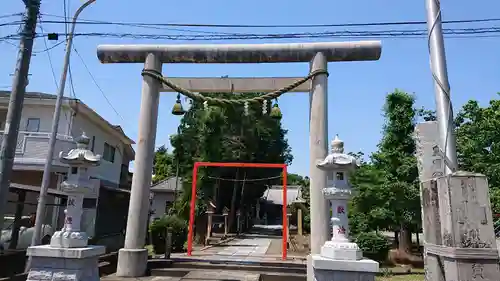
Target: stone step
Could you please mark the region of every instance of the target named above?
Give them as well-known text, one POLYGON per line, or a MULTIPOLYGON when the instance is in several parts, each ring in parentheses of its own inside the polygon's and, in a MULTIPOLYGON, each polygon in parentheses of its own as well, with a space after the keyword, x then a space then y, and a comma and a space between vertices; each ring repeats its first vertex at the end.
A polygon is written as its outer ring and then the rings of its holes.
MULTIPOLYGON (((228 256, 223 259, 219 257, 211 259, 206 258, 208 257, 200 258, 193 257, 175 258, 171 258, 172 267, 190 267, 188 268, 203 266, 217 267, 222 266, 231 265, 235 265, 240 267, 249 266, 268 267, 279 268, 283 267, 301 270, 306 273, 306 264, 301 262, 300 263, 287 261, 277 260, 259 260, 258 261, 259 257, 255 257, 256 260, 250 260, 251 257, 247 258, 234 257, 228 256)), ((148 261, 151 263, 152 261, 148 261)))
POLYGON ((187 263, 177 264, 174 263, 172 267, 166 268, 161 268, 151 269, 151 275, 156 276, 172 276, 181 277, 192 271, 214 271, 218 272, 223 271, 240 271, 260 273, 264 274, 273 275, 297 275, 301 276, 306 274, 306 269, 299 268, 293 267, 282 266, 278 267, 274 266, 247 265, 215 264, 191 263, 187 263))
POLYGON ((182 281, 242 281, 260 281, 261 279, 259 273, 253 273, 242 271, 216 271, 196 270, 191 271, 180 279, 182 281))
POLYGON ((200 280, 209 281, 283 281, 306 281, 306 273, 271 272, 263 272, 247 271, 241 267, 240 270, 225 269, 227 270, 211 270, 187 268, 182 269, 176 268, 170 268, 166 269, 157 269, 151 272, 155 278, 174 278, 171 280, 190 281, 200 280))

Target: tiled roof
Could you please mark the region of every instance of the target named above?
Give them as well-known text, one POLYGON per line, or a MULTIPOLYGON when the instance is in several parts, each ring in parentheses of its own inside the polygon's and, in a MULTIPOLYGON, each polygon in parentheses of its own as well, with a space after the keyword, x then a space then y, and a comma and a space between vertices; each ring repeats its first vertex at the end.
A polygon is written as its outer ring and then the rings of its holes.
MULTIPOLYGON (((56 95, 38 92, 26 92, 25 94, 25 98, 30 98, 35 99, 33 98, 46 99, 56 99, 57 97, 56 95)), ((10 96, 11 92, 11 91, 0 90, 0 96, 7 97, 5 96, 10 96)), ((62 97, 65 99, 72 99, 74 98, 62 97)))
MULTIPOLYGON (((174 192, 176 188, 176 177, 172 177, 161 181, 151 186, 151 191, 154 192, 174 192)), ((181 190, 182 186, 182 179, 178 177, 178 181, 177 190, 181 190)))
MULTIPOLYGON (((279 205, 283 205, 283 191, 282 186, 272 186, 266 190, 261 198, 269 203, 279 205)), ((301 195, 300 186, 296 186, 292 185, 293 186, 287 186, 287 206, 291 204, 296 201, 301 200, 301 195)))

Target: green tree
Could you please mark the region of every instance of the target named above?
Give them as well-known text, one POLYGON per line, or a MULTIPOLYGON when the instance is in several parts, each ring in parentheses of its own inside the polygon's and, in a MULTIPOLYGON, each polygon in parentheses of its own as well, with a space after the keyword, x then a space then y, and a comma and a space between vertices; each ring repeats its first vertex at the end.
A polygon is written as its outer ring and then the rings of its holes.
POLYGON ((364 163, 350 176, 350 181, 356 192, 350 203, 350 224, 351 232, 354 236, 360 233, 368 232, 374 230, 379 230, 394 229, 395 224, 394 211, 391 204, 394 200, 393 195, 386 185, 386 181, 387 177, 384 171, 379 169, 372 163, 364 163))
POLYGON ((411 230, 415 229, 415 225, 419 223, 421 213, 419 199, 418 173, 415 155, 415 142, 413 136, 416 123, 416 111, 414 107, 415 101, 414 96, 397 90, 387 96, 384 111, 384 115, 386 122, 384 127, 382 140, 378 145, 379 150, 372 155, 373 165, 379 170, 383 172, 385 180, 385 187, 392 196, 391 205, 393 212, 392 216, 394 220, 399 226, 400 239, 399 240, 399 250, 409 253, 411 249, 411 230))
POLYGON ((153 162, 153 183, 156 183, 174 175, 173 164, 173 155, 168 152, 164 145, 156 149, 155 156, 153 162))
POLYGON ((355 231, 363 231, 383 229, 391 229, 400 233, 399 244, 399 250, 409 253, 411 248, 411 232, 417 230, 420 223, 420 211, 418 179, 418 173, 415 156, 415 143, 413 137, 414 127, 416 123, 417 116, 420 116, 422 111, 414 108, 415 100, 412 95, 397 90, 387 96, 384 110, 385 124, 383 128, 383 136, 376 152, 371 155, 369 163, 364 163, 354 174, 351 180, 357 192, 351 203, 353 211, 351 215, 353 219, 355 231))
MULTIPOLYGON (((192 170, 195 161, 219 162, 285 163, 290 164, 292 160, 291 150, 287 143, 286 136, 287 131, 282 128, 279 120, 272 119, 268 114, 262 114, 262 105, 249 103, 248 116, 244 111, 243 105, 227 105, 217 106, 213 105, 205 110, 202 102, 192 101, 191 106, 187 112, 182 118, 179 128, 179 134, 172 137, 171 142, 174 149, 174 159, 179 161, 179 173, 184 181, 184 191, 177 206, 180 214, 187 218, 191 194, 192 170)), ((221 212, 224 207, 231 209, 230 221, 237 209, 246 213, 270 184, 280 184, 281 169, 207 167, 201 168, 198 173, 197 198, 197 211, 200 216, 205 209, 209 199, 217 206, 217 212, 221 212)), ((228 94, 219 93, 210 95, 226 99, 254 97, 258 94, 228 94)), ((271 105, 268 104, 268 113, 271 105)))
POLYGON ((488 106, 482 108, 476 100, 470 100, 462 107, 455 120, 456 125, 458 160, 460 169, 473 172, 481 173, 487 176, 490 188, 490 194, 493 212, 500 213, 500 100, 491 100, 488 106))
MULTIPOLYGON (((306 232, 310 232, 310 188, 309 190, 310 184, 309 177, 305 176, 305 177, 297 174, 289 173, 287 177, 288 177, 288 185, 296 185, 300 186, 301 198, 306 202, 301 206, 294 206, 303 209, 303 228, 306 232)), ((292 213, 296 212, 295 208, 292 213)))

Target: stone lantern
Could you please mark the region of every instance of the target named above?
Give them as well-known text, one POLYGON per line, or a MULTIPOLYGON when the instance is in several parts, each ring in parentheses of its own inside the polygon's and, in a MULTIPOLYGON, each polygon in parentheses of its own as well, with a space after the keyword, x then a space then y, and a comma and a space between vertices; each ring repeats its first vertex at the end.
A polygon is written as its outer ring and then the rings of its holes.
POLYGON ((98 257, 105 253, 105 247, 101 246, 88 246, 88 237, 86 233, 80 229, 81 220, 83 212, 83 201, 85 194, 92 193, 94 188, 94 182, 90 179, 89 168, 100 165, 101 155, 96 155, 87 148, 90 140, 84 133, 76 140, 77 147, 66 154, 60 151, 59 159, 62 163, 67 164, 69 168, 67 179, 61 183, 61 188, 67 195, 67 207, 65 213, 64 227, 59 231, 55 232, 50 241, 50 245, 35 246, 28 248, 27 254, 32 257, 31 268, 28 276, 28 280, 56 280, 99 280, 98 269, 98 257))
POLYGON ((378 270, 379 266, 377 262, 367 259, 363 259, 362 252, 355 242, 351 242, 349 239, 348 202, 352 194, 352 189, 349 182, 349 174, 360 165, 356 158, 344 153, 344 142, 339 139, 337 134, 331 144, 331 152, 325 159, 318 162, 316 166, 321 169, 327 172, 327 188, 323 189, 324 198, 329 201, 331 208, 331 216, 330 221, 324 223, 331 223, 332 227, 332 237, 330 241, 325 242, 321 249, 320 255, 312 255, 312 265, 314 269, 314 280, 332 280, 342 272, 343 280, 374 280, 375 274, 378 270))

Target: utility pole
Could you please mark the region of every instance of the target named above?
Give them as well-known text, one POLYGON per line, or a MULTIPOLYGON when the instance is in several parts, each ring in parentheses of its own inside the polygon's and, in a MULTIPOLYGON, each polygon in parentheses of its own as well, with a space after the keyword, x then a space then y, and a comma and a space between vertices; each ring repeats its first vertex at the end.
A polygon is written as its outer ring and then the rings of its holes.
POLYGON ((40 0, 23 0, 26 7, 25 18, 25 24, 22 33, 19 47, 18 60, 16 66, 5 125, 0 151, 0 228, 3 228, 3 224, 7 201, 7 197, 9 190, 16 147, 25 93, 27 84, 27 80, 32 52, 38 15, 40 8, 40 0))
MULTIPOLYGON (((47 191, 50 185, 51 169, 57 134, 60 116, 62 102, 64 94, 65 86, 69 65, 73 39, 77 18, 85 8, 97 0, 88 0, 80 6, 75 13, 73 18, 70 32, 68 35, 66 50, 63 65, 63 70, 61 75, 52 123, 51 133, 49 141, 49 146, 43 174, 36 214, 34 232, 32 237, 31 246, 35 246, 40 244, 42 228, 45 210, 45 203, 47 195, 47 191)), ((30 267, 31 257, 30 257, 27 264, 27 270, 30 267)))
POLYGON ((444 158, 448 163, 445 167, 445 174, 450 174, 457 165, 456 140, 454 131, 454 121, 453 112, 450 95, 450 85, 449 85, 442 27, 440 4, 440 0, 426 0, 427 20, 429 39, 428 45, 429 49, 430 57, 431 70, 434 82, 436 107, 436 111, 439 133, 439 147, 445 157, 444 158))

